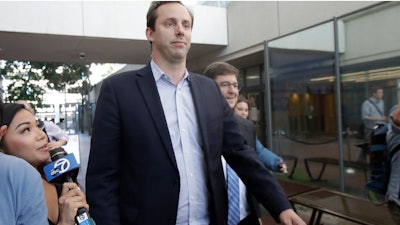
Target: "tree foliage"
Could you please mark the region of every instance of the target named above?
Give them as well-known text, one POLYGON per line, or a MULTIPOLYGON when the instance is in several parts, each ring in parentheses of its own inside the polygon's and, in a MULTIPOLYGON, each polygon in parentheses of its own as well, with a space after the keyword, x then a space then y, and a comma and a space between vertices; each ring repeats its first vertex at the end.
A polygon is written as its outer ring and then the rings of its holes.
POLYGON ((68 93, 79 93, 83 96, 88 94, 90 90, 89 71, 90 66, 87 64, 50 62, 30 62, 6 61, 0 70, 0 74, 6 79, 12 81, 7 87, 7 92, 6 101, 11 102, 20 99, 28 100, 38 107, 42 107, 43 95, 45 92, 45 87, 51 90, 64 91, 67 86, 69 88, 68 93))
MULTIPOLYGON (((65 89, 66 85, 70 86, 77 86, 81 81, 88 80, 90 73, 89 68, 91 67, 87 64, 69 63, 57 63, 54 62, 50 63, 35 63, 35 67, 39 68, 40 67, 42 71, 44 78, 49 81, 47 84, 48 88, 53 90, 62 91, 65 89)), ((71 89, 71 92, 75 93, 82 93, 80 92, 74 92, 71 89)))
POLYGON ((0 73, 4 79, 11 80, 10 84, 6 87, 7 91, 6 102, 13 102, 20 99, 28 100, 36 106, 42 107, 42 101, 43 95, 45 91, 44 87, 46 82, 40 74, 40 72, 28 62, 7 61, 4 65, 4 68, 0 69, 0 73))

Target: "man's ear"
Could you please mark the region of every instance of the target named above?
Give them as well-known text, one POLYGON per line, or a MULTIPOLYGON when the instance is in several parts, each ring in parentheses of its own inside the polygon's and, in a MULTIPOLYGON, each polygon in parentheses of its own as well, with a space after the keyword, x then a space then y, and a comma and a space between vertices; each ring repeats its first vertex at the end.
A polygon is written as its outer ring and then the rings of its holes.
POLYGON ((146 29, 146 36, 148 41, 152 42, 154 39, 153 35, 154 33, 153 29, 152 31, 148 26, 146 29))
POLYGON ((7 130, 7 125, 4 125, 0 127, 0 139, 3 138, 3 137, 5 134, 7 130))

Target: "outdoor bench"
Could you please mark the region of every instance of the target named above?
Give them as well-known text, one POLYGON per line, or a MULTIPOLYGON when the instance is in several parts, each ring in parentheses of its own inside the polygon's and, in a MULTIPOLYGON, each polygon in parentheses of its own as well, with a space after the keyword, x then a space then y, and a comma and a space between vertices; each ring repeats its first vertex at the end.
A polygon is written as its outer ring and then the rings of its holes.
MULTIPOLYGON (((308 175, 312 181, 316 181, 320 180, 325 170, 326 165, 334 165, 339 166, 339 160, 334 158, 324 157, 311 157, 309 158, 305 158, 304 161, 305 167, 308 174, 308 175), (310 161, 312 163, 317 163, 322 164, 322 166, 317 178, 314 178, 311 173, 309 166, 310 161)), ((367 173, 368 168, 369 170, 369 166, 367 163, 363 162, 359 162, 344 160, 344 167, 352 168, 356 169, 363 170, 365 176, 365 180, 368 180, 367 173)))
POLYGON ((366 225, 397 225, 400 220, 399 216, 391 211, 386 204, 375 204, 370 201, 340 192, 332 191, 322 188, 292 196, 288 199, 294 204, 299 204, 308 207, 312 209, 312 213, 308 225, 321 225, 322 214, 326 213, 353 222, 366 225))

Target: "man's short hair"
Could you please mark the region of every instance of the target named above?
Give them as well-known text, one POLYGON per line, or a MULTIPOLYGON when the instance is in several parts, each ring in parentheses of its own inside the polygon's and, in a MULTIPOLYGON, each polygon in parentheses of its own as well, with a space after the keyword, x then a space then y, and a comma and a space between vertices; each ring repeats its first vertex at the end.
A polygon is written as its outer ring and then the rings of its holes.
POLYGON ((207 66, 207 67, 204 71, 204 75, 210 78, 215 80, 217 76, 222 75, 235 74, 236 78, 239 74, 239 70, 237 68, 230 64, 225 62, 215 62, 207 66))
POLYGON ((147 27, 151 29, 153 31, 155 31, 155 23, 158 16, 157 13, 158 8, 163 5, 166 4, 172 3, 176 3, 180 4, 186 8, 192 20, 192 24, 191 25, 193 29, 194 16, 190 9, 185 6, 181 1, 152 1, 148 10, 146 18, 147 18, 147 27))
POLYGON ((379 86, 372 86, 371 89, 372 93, 377 93, 378 90, 383 90, 383 88, 379 86))

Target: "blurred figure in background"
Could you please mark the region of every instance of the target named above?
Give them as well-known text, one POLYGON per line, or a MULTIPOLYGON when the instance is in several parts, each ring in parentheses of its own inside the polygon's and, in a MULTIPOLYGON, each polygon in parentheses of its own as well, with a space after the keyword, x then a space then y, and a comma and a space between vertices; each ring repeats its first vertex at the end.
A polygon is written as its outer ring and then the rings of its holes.
MULTIPOLYGON (((287 166, 282 158, 278 156, 268 149, 264 147, 260 141, 257 136, 256 139, 256 149, 257 153, 262 160, 262 161, 267 168, 275 172, 282 172, 286 174, 288 170, 287 166)), ((233 109, 235 113, 245 119, 248 119, 249 113, 250 105, 248 101, 244 96, 240 95, 238 98, 238 100, 233 109)))
POLYGON ((398 105, 392 109, 390 115, 390 120, 389 129, 387 135, 387 141, 389 153, 391 161, 391 169, 389 182, 387 191, 386 196, 389 201, 389 205, 393 210, 396 214, 400 215, 400 150, 400 106, 398 105))
MULTIPOLYGON (((372 87, 372 96, 364 101, 362 105, 361 113, 364 126, 363 132, 364 142, 365 143, 369 142, 370 138, 370 134, 374 128, 377 123, 386 123, 387 119, 384 113, 384 103, 383 99, 384 93, 383 89, 379 87, 372 87)), ((366 161, 367 148, 363 148, 359 156, 357 161, 364 162, 366 161)))

